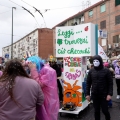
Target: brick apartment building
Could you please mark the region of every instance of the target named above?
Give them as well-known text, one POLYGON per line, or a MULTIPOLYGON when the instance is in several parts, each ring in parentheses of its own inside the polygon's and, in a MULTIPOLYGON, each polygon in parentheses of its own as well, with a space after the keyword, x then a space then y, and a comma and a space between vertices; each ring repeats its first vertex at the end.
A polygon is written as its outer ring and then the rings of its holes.
MULTIPOLYGON (((42 28, 40 29, 36 29, 31 32, 19 40, 14 43, 13 44, 13 58, 19 58, 21 59, 26 53, 26 51, 30 51, 28 52, 32 55, 36 55, 42 57, 43 59, 47 59, 50 55, 53 55, 53 30, 51 29, 46 28, 42 28)), ((8 54, 9 58, 6 58, 5 61, 9 59, 11 59, 11 45, 7 46, 2 48, 2 54, 5 59, 6 54, 7 56, 8 54)))
POLYGON ((90 22, 98 25, 98 29, 100 30, 107 31, 108 35, 108 39, 103 39, 99 38, 99 44, 103 47, 104 51, 108 53, 108 54, 110 57, 113 52, 117 55, 118 54, 120 54, 120 0, 101 0, 101 1, 78 13, 70 17, 58 24, 54 27, 53 28, 53 39, 54 57, 55 55, 55 28, 61 26, 69 26, 81 24, 85 23, 89 23, 90 22), (105 44, 106 42, 106 45, 102 45, 105 44))
POLYGON ((38 56, 42 57, 42 58, 46 59, 51 55, 53 55, 53 30, 51 29, 46 28, 44 29, 39 29, 38 32, 38 56))

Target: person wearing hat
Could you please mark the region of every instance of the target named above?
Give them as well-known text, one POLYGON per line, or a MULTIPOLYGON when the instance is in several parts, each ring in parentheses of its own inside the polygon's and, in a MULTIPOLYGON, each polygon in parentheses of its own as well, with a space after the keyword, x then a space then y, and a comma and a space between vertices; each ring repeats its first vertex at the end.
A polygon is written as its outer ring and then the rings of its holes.
POLYGON ((90 89, 91 89, 91 93, 93 101, 94 110, 95 120, 100 120, 100 106, 102 109, 102 111, 105 116, 105 118, 106 120, 110 120, 110 114, 108 110, 108 102, 111 98, 111 97, 113 94, 113 80, 111 74, 109 70, 103 66, 103 61, 101 57, 102 56, 96 55, 93 58, 93 68, 91 69, 90 70, 87 77, 86 88, 86 98, 89 102, 90 100, 90 89), (91 85, 92 86, 92 90, 91 87, 91 85))

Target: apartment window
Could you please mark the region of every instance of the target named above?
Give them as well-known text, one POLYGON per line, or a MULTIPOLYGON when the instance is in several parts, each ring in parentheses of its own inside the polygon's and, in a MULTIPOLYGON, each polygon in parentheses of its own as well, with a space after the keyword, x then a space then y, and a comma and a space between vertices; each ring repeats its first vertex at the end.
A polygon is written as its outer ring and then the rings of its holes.
POLYGON ((100 6, 100 10, 102 12, 100 13, 105 12, 106 8, 105 4, 104 4, 100 6))
POLYGON ((120 0, 115 0, 115 6, 116 6, 120 5, 120 0))
POLYGON ((120 15, 116 16, 115 17, 115 24, 120 24, 120 15))
POLYGON ((106 20, 102 21, 100 23, 100 29, 102 29, 106 28, 106 20))
POLYGON ((93 10, 92 10, 90 11, 89 11, 88 15, 89 13, 89 17, 92 17, 93 15, 93 10))
POLYGON ((29 46, 28 45, 27 50, 29 50, 29 46))
POLYGON ((120 41, 120 34, 118 35, 113 36, 113 43, 119 43, 120 41))

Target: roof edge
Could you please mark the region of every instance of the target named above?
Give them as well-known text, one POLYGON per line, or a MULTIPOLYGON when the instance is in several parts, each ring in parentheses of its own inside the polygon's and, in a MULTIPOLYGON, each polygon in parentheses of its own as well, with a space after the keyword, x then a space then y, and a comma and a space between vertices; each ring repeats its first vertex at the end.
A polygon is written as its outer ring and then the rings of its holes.
POLYGON ((102 0, 98 2, 87 8, 82 11, 81 11, 76 14, 75 14, 68 18, 59 23, 52 28, 53 29, 58 26, 59 26, 64 23, 78 15, 82 14, 87 11, 95 7, 100 5, 101 4, 106 2, 107 1, 111 1, 109 0, 102 0))

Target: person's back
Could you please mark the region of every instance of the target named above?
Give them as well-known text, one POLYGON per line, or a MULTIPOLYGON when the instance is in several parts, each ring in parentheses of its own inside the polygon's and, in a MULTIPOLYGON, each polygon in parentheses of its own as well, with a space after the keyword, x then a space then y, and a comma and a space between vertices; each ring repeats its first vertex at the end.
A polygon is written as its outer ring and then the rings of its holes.
MULTIPOLYGON (((36 105, 42 105, 44 100, 43 92, 42 91, 38 83, 35 81, 31 79, 24 76, 16 76, 14 80, 9 78, 12 78, 7 76, 3 79, 4 75, 7 73, 3 72, 3 75, 0 80, 0 120, 31 120, 35 119, 36 111, 36 105)), ((15 67, 14 65, 12 69, 16 68, 15 67)), ((21 73, 17 73, 20 74, 22 74, 22 70, 21 73)), ((24 70, 24 73, 26 74, 24 70)), ((9 69, 8 72, 9 74, 9 69)))
MULTIPOLYGON (((40 88, 39 84, 35 81, 31 79, 23 77, 17 77, 15 80, 15 84, 13 94, 14 94, 14 98, 16 102, 16 103, 12 100, 11 99, 9 95, 4 86, 0 85, 0 119, 3 120, 29 120, 35 117, 36 113, 36 104, 41 105, 43 102, 43 94, 40 94, 40 90, 42 92, 40 89, 40 88)), ((2 84, 1 82, 0 84, 2 84)))
MULTIPOLYGON (((46 114, 48 114, 49 118, 47 119, 51 120, 55 120, 58 113, 59 107, 58 92, 57 87, 57 83, 56 78, 57 80, 56 72, 55 70, 47 65, 43 65, 45 66, 41 69, 40 74, 41 75, 40 80, 43 84, 43 85, 42 89, 45 97, 46 98, 44 102, 44 106, 47 112, 46 114), (54 108, 53 110, 53 106, 54 104, 54 108)), ((44 110, 44 115, 45 115, 45 111, 44 110)), ((45 116, 44 116, 43 117, 45 120, 45 116)), ((46 116, 47 118, 47 115, 46 116)))
POLYGON ((37 111, 36 120, 57 120, 58 116, 59 108, 59 102, 57 86, 57 78, 56 71, 47 64, 44 64, 44 61, 39 57, 35 56, 32 56, 26 60, 30 62, 29 63, 28 65, 30 70, 31 76, 31 78, 35 79, 39 84, 41 87, 44 94, 45 100, 44 99, 44 104, 42 106, 38 107, 37 106, 37 111))

